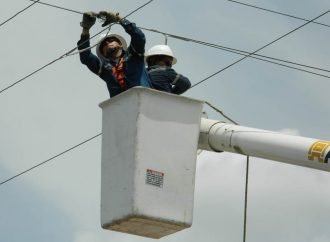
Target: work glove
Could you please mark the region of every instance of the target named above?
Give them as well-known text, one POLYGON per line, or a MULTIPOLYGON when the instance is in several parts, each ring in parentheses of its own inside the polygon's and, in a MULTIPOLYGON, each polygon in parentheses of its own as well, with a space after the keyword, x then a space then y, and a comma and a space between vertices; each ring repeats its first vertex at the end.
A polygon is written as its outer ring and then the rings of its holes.
POLYGON ((116 23, 120 21, 121 20, 121 16, 120 18, 119 13, 108 12, 104 11, 100 11, 98 14, 98 17, 104 20, 104 24, 103 22, 102 27, 104 27, 112 23, 116 23))
POLYGON ((84 28, 84 29, 88 29, 88 30, 95 24, 96 20, 96 16, 97 14, 93 12, 86 12, 84 13, 83 14, 83 18, 81 23, 80 21, 80 26, 84 28))

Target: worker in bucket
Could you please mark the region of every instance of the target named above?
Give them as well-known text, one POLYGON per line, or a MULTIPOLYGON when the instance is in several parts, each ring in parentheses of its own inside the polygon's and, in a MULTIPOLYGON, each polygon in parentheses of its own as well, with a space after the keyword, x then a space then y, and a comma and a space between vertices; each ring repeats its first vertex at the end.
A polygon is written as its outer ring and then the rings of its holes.
POLYGON ((192 86, 188 78, 182 75, 177 73, 172 67, 177 61, 177 60, 173 53, 171 49, 168 45, 155 45, 149 49, 146 55, 146 60, 148 73, 152 84, 153 88, 159 90, 175 94, 182 94, 192 86))
POLYGON ((87 66, 89 70, 96 74, 105 81, 111 98, 135 86, 151 87, 151 85, 149 77, 145 68, 144 57, 146 39, 144 33, 133 23, 111 12, 105 12, 103 11, 99 13, 87 12, 83 14, 82 22, 80 24, 82 28, 81 37, 77 44, 80 51, 80 59, 81 63, 87 66), (119 23, 131 37, 131 41, 129 47, 123 37, 117 34, 107 34, 101 38, 96 47, 96 56, 91 52, 89 39, 90 37, 90 28, 96 23, 96 17, 100 18, 104 20, 102 27, 114 23, 119 23))

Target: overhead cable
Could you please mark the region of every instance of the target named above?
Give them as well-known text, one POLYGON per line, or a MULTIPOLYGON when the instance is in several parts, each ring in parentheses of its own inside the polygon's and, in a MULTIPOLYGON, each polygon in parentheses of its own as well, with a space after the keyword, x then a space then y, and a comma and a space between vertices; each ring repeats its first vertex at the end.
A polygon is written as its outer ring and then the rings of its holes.
POLYGON ((238 123, 229 117, 225 114, 221 110, 217 108, 207 101, 205 101, 205 105, 206 104, 219 113, 228 120, 232 122, 233 124, 238 125, 238 123))
MULTIPOLYGON (((54 60, 41 67, 24 77, 6 87, 1 90, 0 89, 0 94, 16 85, 29 77, 37 73, 47 67, 53 64, 59 60, 69 55, 77 49, 78 49, 78 46, 77 46, 54 60)), ((126 18, 137 11, 154 1, 155 0, 149 0, 148 2, 142 5, 124 17, 122 18, 126 18)), ((110 25, 91 37, 87 40, 80 44, 81 45, 105 31, 108 30, 109 26, 110 27, 112 26, 110 25)), ((41 3, 38 1, 34 1, 34 3, 41 3)), ((66 8, 65 10, 67 10, 66 8)))
POLYGON ((241 50, 233 48, 223 46, 202 41, 189 38, 176 35, 159 31, 160 30, 150 29, 151 28, 138 27, 144 30, 161 34, 177 39, 184 41, 196 43, 202 45, 209 47, 214 48, 233 53, 246 56, 250 58, 258 59, 259 60, 281 66, 301 71, 320 76, 328 78, 330 78, 330 76, 325 75, 318 73, 309 71, 304 69, 298 68, 288 65, 287 65, 272 61, 270 60, 275 60, 281 62, 290 64, 303 67, 317 70, 330 73, 330 70, 313 66, 308 65, 295 62, 281 59, 268 56, 262 55, 255 53, 241 50), (263 57, 261 58, 258 57, 263 57))
POLYGON ((39 0, 38 1, 34 0, 29 0, 36 3, 38 2, 40 4, 49 6, 60 9, 75 13, 82 14, 84 13, 82 12, 81 12, 70 9, 58 6, 43 2, 42 2, 39 0))
POLYGON ((0 28, 2 26, 14 18, 21 13, 25 11, 29 8, 33 6, 35 4, 39 2, 41 0, 36 0, 38 1, 33 1, 35 2, 31 4, 26 7, 15 14, 11 17, 0 24, 0 28))
MULTIPOLYGON (((27 75, 15 82, 4 88, 0 90, 0 94, 16 85, 21 82, 33 75, 39 72, 49 66, 53 64, 63 58, 69 55, 77 49, 78 49, 78 47, 74 47, 74 48, 68 51, 64 54, 48 63, 41 67, 31 73, 27 75)), ((108 29, 109 28, 106 28, 102 30, 85 41, 87 41, 91 39, 108 29)))
MULTIPOLYGON (((250 52, 229 47, 227 47, 216 44, 206 42, 185 37, 168 33, 163 32, 155 29, 146 28, 139 26, 140 29, 152 32, 161 34, 165 36, 165 44, 167 44, 167 37, 170 37, 184 41, 196 43, 202 45, 209 47, 214 48, 233 53, 246 56, 266 62, 284 67, 304 72, 311 74, 316 75, 327 78, 330 78, 330 76, 311 71, 280 63, 276 62, 277 61, 294 65, 325 72, 330 72, 330 70, 309 65, 299 63, 291 61, 281 59, 268 56, 262 55, 255 53, 254 54, 250 52), (261 56, 263 58, 257 58, 261 56), (275 61, 270 61, 274 59, 275 61)), ((77 11, 46 3, 38 2, 41 4, 68 11, 80 14, 84 13, 77 11)), ((69 55, 74 55, 80 52, 75 52, 69 55)), ((29 1, 35 1, 31 0, 29 1)))
MULTIPOLYGON (((309 20, 304 18, 288 14, 277 11, 272 10, 264 8, 254 5, 241 2, 233 0, 225 0, 227 1, 238 4, 250 7, 264 11, 265 11, 292 18, 302 20, 306 22, 310 21, 309 20)), ((74 10, 62 7, 47 3, 41 2, 34 0, 29 0, 33 2, 38 2, 41 4, 50 6, 56 8, 80 14, 83 14, 83 12, 81 12, 74 10)), ((330 27, 330 25, 319 22, 312 21, 314 22, 311 23, 321 25, 328 27, 330 27)))
MULTIPOLYGON (((49 6, 60 9, 76 13, 81 14, 83 14, 83 12, 81 12, 74 10, 62 7, 47 3, 41 2, 35 0, 31 0, 29 1, 35 2, 39 2, 41 4, 49 6)), ((151 1, 147 2, 136 9, 124 17, 125 18, 126 18, 133 14, 144 7, 149 4, 153 1, 155 0, 149 0, 151 1)))
MULTIPOLYGON (((281 15, 292 18, 302 20, 306 22, 307 22, 310 20, 303 18, 288 14, 276 11, 264 8, 254 5, 241 2, 233 0, 227 0, 227 1, 238 4, 243 5, 249 7, 255 8, 260 10, 269 12, 281 15)), ((311 23, 325 26, 326 27, 330 27, 330 25, 319 22, 312 21, 311 23)))
POLYGON ((191 88, 195 87, 195 86, 199 85, 209 79, 213 77, 231 67, 246 59, 247 58, 263 49, 264 49, 269 46, 280 40, 296 31, 300 29, 319 18, 329 13, 330 12, 328 9, 327 11, 314 18, 307 22, 299 26, 283 35, 270 42, 263 46, 259 48, 253 52, 241 58, 227 66, 212 74, 200 81, 191 86, 191 88))
MULTIPOLYGON (((13 176, 1 182, 0 181, 0 186, 26 173, 27 173, 32 170, 36 169, 36 168, 46 164, 47 163, 75 149, 84 144, 89 142, 98 137, 102 135, 102 133, 99 133, 95 135, 73 146, 55 155, 50 158, 43 161, 13 176)), ((239 124, 226 115, 219 109, 210 103, 206 101, 205 103, 218 112, 224 117, 233 123, 237 125, 239 124)))
POLYGON ((244 208, 244 213, 243 230, 243 242, 246 242, 246 238, 247 222, 247 212, 248 194, 248 190, 249 172, 249 156, 246 156, 247 160, 246 161, 246 169, 245 186, 245 191, 244 208))
POLYGON ((74 149, 102 135, 102 133, 100 133, 96 135, 83 141, 78 144, 71 147, 62 152, 57 154, 50 158, 42 162, 41 162, 34 166, 19 173, 1 182, 0 181, 0 186, 22 175, 40 166, 45 164, 58 157, 65 154, 74 149))

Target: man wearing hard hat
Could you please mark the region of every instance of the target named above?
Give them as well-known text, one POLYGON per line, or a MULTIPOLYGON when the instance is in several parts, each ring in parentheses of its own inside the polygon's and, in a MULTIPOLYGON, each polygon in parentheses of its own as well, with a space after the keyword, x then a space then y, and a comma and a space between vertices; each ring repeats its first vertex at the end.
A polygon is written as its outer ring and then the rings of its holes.
POLYGON ((149 49, 146 55, 146 62, 148 66, 147 68, 148 72, 152 85, 155 89, 172 93, 177 94, 182 94, 192 86, 188 78, 182 75, 177 73, 172 67, 177 61, 177 59, 174 55, 171 49, 168 45, 155 45, 149 49))
POLYGON ((135 86, 151 87, 150 80, 145 68, 144 59, 145 45, 146 41, 144 33, 132 23, 126 19, 121 18, 119 15, 109 12, 101 12, 97 14, 92 12, 83 13, 83 18, 80 24, 83 28, 80 40, 78 42, 78 48, 80 51, 80 61, 85 65, 94 73, 106 82, 107 87, 111 97, 115 96, 135 86), (132 38, 129 47, 122 36, 115 34, 109 34, 102 36, 96 47, 96 56, 91 52, 89 40, 90 37, 89 30, 95 23, 97 17, 105 20, 102 27, 112 23, 119 23, 132 38))

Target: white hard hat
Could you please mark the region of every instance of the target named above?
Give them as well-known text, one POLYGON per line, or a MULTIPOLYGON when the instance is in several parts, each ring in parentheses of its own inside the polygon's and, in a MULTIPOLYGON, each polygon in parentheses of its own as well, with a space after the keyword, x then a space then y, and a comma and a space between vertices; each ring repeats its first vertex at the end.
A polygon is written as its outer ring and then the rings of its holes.
POLYGON ((117 34, 102 34, 100 37, 100 39, 96 47, 96 53, 98 57, 102 59, 106 59, 102 54, 100 48, 101 45, 104 40, 113 37, 111 38, 115 38, 119 40, 123 48, 123 50, 127 50, 127 43, 123 37, 117 34))
POLYGON ((145 58, 147 63, 148 58, 152 56, 158 55, 162 55, 169 56, 173 58, 172 64, 173 66, 176 62, 177 64, 177 60, 173 53, 171 49, 168 45, 156 45, 152 47, 147 51, 146 57, 145 58))

